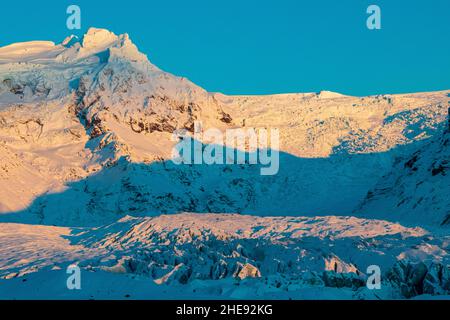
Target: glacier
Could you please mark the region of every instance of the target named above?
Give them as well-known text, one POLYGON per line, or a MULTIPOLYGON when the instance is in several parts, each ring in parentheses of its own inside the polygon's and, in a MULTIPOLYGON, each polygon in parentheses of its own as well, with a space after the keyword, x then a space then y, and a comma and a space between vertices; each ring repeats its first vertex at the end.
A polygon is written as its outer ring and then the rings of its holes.
MULTIPOLYGON (((450 90, 431 92, 354 97, 328 91, 260 96, 231 96, 207 91, 183 77, 177 77, 158 68, 135 46, 127 34, 116 35, 108 30, 92 28, 80 39, 70 36, 60 44, 44 41, 19 43, 0 48, 0 299, 31 298, 60 299, 120 299, 128 297, 139 299, 173 298, 314 299, 392 299, 446 297, 450 291, 450 274, 448 261, 450 216, 449 139, 449 108, 450 90), (280 131, 279 172, 273 176, 260 176, 260 165, 176 165, 171 161, 174 131, 181 130, 193 133, 195 121, 201 121, 205 129, 276 128, 280 131), (87 282, 79 292, 68 291, 65 270, 70 263, 79 265, 87 282), (368 265, 379 265, 383 272, 383 290, 368 290, 365 285, 368 265)), ((209 141, 198 141, 206 147, 209 141)))

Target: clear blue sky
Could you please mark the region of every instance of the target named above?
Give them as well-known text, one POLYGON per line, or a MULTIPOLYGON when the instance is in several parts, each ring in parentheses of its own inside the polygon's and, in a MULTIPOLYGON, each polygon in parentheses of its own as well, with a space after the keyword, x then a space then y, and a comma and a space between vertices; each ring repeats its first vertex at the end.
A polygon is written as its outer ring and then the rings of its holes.
POLYGON ((62 41, 64 37, 74 32, 66 29, 66 9, 69 4, 78 4, 82 11, 82 33, 90 26, 107 28, 117 33, 129 33, 131 38, 153 63, 165 70, 175 74, 185 76, 210 91, 218 91, 230 94, 259 94, 329 90, 356 95, 441 90, 450 88, 450 0, 248 0, 193 0, 57 1, 27 1, 2 1, 0 5, 0 46, 19 41, 44 40, 62 41), (366 9, 370 3, 380 5, 382 12, 382 30, 372 32, 366 28, 366 9))

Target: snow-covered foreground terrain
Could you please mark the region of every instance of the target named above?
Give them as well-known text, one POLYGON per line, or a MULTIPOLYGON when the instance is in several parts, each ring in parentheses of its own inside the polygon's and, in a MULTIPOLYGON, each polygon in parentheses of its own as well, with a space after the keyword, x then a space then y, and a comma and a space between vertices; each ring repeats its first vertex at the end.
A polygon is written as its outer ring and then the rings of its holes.
POLYGON ((446 297, 450 289, 448 254, 450 218, 450 178, 448 170, 450 160, 449 91, 409 94, 353 97, 331 92, 254 96, 230 96, 208 92, 186 79, 166 73, 150 63, 125 34, 117 36, 106 30, 91 28, 81 41, 71 36, 59 44, 41 41, 14 44, 0 49, 0 298, 186 298, 373 299, 446 297), (193 131, 195 121, 201 121, 205 129, 276 128, 280 133, 280 171, 274 176, 260 176, 260 165, 176 165, 171 160, 174 130, 193 131), (82 269, 82 290, 68 291, 66 267, 77 263, 82 269), (383 275, 381 291, 366 289, 367 268, 370 264, 380 266, 383 275))
POLYGON ((384 221, 359 219, 352 217, 261 217, 225 214, 186 214, 146 218, 126 217, 113 224, 97 228, 70 228, 13 224, 0 224, 1 276, 0 296, 7 298, 140 298, 242 298, 325 299, 342 298, 387 299, 446 293, 450 284, 450 273, 442 271, 448 263, 449 236, 436 237, 419 228, 408 228, 384 221), (382 290, 371 291, 366 288, 366 267, 376 264, 383 269, 382 290), (77 263, 82 269, 81 277, 82 289, 74 292, 67 289, 67 265, 77 263))

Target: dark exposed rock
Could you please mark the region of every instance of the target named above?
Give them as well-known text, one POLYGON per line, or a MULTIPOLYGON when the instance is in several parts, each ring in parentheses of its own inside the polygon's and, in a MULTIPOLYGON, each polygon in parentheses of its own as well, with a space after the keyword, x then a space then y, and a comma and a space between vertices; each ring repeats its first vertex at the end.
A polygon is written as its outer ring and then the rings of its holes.
POLYGON ((232 122, 232 117, 228 114, 224 112, 223 111, 220 119, 223 122, 228 124, 232 122))

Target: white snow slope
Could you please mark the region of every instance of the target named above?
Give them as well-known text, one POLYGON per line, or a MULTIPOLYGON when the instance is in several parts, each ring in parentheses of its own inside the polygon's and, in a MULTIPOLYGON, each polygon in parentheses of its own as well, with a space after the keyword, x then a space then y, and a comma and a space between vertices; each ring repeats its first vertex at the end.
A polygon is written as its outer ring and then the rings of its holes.
POLYGON ((330 92, 260 96, 231 96, 207 92, 186 79, 168 74, 150 63, 125 34, 118 36, 106 30, 91 28, 81 40, 71 37, 58 44, 42 41, 20 43, 0 48, 0 249, 0 298, 116 299, 127 298, 215 298, 344 299, 433 297, 449 294, 448 237, 450 210, 448 102, 450 91, 411 94, 353 97, 330 92), (171 162, 172 134, 177 128, 192 131, 195 120, 202 121, 204 128, 278 128, 280 132, 280 170, 275 176, 261 176, 259 165, 176 165, 171 162), (65 270, 71 262, 81 265, 85 281, 81 291, 68 291, 65 270), (383 272, 383 290, 372 291, 365 287, 366 267, 379 264, 383 272))

